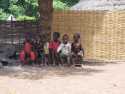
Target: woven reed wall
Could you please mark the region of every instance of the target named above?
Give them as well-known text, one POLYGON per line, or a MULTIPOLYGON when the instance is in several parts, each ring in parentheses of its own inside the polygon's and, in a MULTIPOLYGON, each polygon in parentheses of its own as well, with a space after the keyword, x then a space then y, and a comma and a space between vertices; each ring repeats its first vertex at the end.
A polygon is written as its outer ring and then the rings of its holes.
POLYGON ((79 32, 81 35, 81 41, 85 50, 85 58, 87 59, 106 60, 125 60, 125 11, 114 11, 110 12, 106 11, 97 11, 99 12, 93 11, 67 11, 59 12, 55 11, 53 15, 53 31, 59 32, 63 35, 65 33, 69 34, 71 39, 72 37, 72 36, 75 32, 79 32))

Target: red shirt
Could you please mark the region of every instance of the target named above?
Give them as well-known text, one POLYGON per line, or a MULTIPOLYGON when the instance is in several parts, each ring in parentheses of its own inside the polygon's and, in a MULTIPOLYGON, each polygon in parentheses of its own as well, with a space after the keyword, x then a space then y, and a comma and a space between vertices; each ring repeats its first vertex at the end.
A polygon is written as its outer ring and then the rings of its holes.
POLYGON ((57 51, 57 50, 60 44, 60 41, 51 41, 49 44, 49 49, 53 49, 56 53, 57 51))
POLYGON ((26 53, 30 53, 32 50, 32 45, 28 42, 27 41, 24 45, 24 50, 26 53))

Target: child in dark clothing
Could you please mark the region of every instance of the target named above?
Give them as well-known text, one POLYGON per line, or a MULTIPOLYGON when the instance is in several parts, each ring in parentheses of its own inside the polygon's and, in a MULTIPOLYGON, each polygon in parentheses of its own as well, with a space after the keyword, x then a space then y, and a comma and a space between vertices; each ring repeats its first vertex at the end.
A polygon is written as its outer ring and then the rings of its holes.
POLYGON ((77 34, 74 34, 73 38, 73 42, 71 48, 72 54, 73 64, 74 62, 77 66, 77 63, 79 65, 80 64, 82 59, 83 59, 84 53, 84 49, 82 47, 80 40, 80 34, 76 33, 77 34))
POLYGON ((53 65, 53 64, 58 65, 59 65, 59 57, 57 52, 58 46, 59 48, 60 43, 59 39, 60 35, 58 32, 54 32, 53 35, 53 39, 49 44, 49 63, 53 65))
POLYGON ((44 51, 43 47, 43 43, 40 38, 40 36, 36 36, 35 39, 34 43, 33 44, 35 53, 36 51, 37 58, 36 63, 39 65, 43 64, 44 65, 45 65, 43 61, 44 55, 43 56, 44 52, 43 49, 44 51))

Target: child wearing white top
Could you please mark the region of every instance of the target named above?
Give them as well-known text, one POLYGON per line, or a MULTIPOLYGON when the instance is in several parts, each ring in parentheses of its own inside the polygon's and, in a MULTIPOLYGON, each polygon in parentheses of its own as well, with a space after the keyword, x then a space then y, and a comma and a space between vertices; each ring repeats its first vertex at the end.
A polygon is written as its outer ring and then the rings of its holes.
POLYGON ((71 50, 71 43, 69 41, 69 36, 66 34, 64 34, 63 37, 62 41, 63 39, 63 41, 59 46, 57 50, 57 53, 59 53, 61 60, 62 63, 67 62, 69 64, 70 64, 70 60, 71 50))

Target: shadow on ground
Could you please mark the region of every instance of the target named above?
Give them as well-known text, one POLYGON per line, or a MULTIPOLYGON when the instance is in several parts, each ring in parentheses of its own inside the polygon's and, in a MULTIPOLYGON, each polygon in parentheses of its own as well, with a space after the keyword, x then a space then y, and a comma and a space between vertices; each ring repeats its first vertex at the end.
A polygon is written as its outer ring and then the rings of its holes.
POLYGON ((92 75, 94 73, 98 73, 103 71, 104 70, 100 70, 89 68, 83 68, 67 67, 40 67, 42 68, 27 66, 23 67, 17 66, 19 67, 15 66, 17 67, 5 67, 1 69, 0 70, 0 76, 6 76, 12 78, 26 79, 37 80, 45 78, 58 77, 74 76, 83 75, 92 75))
POLYGON ((63 66, 59 67, 61 66, 57 67, 38 67, 26 66, 20 67, 22 66, 11 66, 5 67, 0 69, 0 76, 5 76, 13 78, 24 79, 38 80, 41 79, 55 77, 59 77, 74 76, 80 76, 82 75, 87 76, 85 75, 90 76, 95 73, 99 73, 105 71, 102 69, 95 68, 95 66, 99 67, 104 66, 108 64, 118 64, 115 62, 105 62, 101 61, 91 62, 91 60, 87 61, 86 59, 83 63, 83 67, 75 68, 77 67, 61 67, 63 66))

